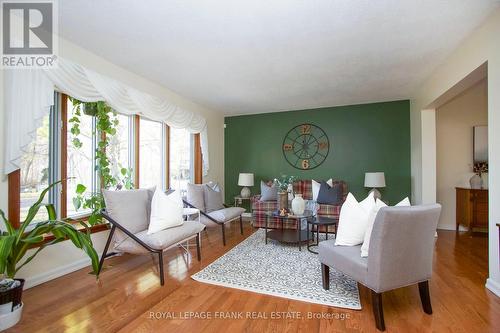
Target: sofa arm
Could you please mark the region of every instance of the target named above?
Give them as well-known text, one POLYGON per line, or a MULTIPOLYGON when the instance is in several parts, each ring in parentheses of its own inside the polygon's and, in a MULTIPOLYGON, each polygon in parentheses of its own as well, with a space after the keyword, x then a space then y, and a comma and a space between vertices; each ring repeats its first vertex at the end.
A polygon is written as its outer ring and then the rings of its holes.
POLYGON ((255 195, 254 194, 251 198, 251 203, 254 204, 252 203, 256 202, 260 201, 261 195, 259 194, 255 195))

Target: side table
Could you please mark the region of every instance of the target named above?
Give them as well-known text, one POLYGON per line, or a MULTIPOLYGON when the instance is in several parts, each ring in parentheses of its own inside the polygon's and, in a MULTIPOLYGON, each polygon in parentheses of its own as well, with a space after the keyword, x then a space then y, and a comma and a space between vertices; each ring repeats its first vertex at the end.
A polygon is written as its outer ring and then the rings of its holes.
POLYGON ((312 253, 317 254, 319 253, 312 250, 311 247, 319 245, 319 232, 320 226, 325 226, 326 240, 328 240, 328 236, 329 232, 328 230, 329 226, 335 226, 334 234, 336 234, 337 230, 338 218, 330 218, 318 216, 314 219, 308 220, 307 227, 307 232, 309 235, 309 225, 311 225, 312 238, 314 242, 314 228, 316 228, 316 243, 307 243, 307 250, 312 253))
MULTIPOLYGON (((245 198, 240 195, 238 195, 234 197, 234 206, 236 207, 240 207, 243 205, 244 201, 248 201, 248 204, 251 210, 251 197, 245 198)), ((252 217, 251 212, 245 212, 241 215, 244 217, 252 217)))

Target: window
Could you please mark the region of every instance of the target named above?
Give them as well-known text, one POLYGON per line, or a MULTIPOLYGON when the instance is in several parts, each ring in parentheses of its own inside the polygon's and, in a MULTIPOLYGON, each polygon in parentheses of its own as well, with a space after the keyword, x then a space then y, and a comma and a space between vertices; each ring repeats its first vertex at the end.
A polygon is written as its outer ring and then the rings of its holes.
POLYGON ((163 165, 164 147, 164 125, 158 122, 151 121, 141 118, 140 122, 139 131, 139 186, 142 188, 156 186, 161 189, 164 189, 163 165))
MULTIPOLYGON (((66 192, 67 208, 66 216, 71 217, 88 213, 91 210, 80 209, 77 211, 73 203, 73 199, 76 195, 77 184, 83 184, 87 189, 87 191, 95 191, 97 187, 96 182, 94 162, 94 156, 96 137, 95 133, 94 117, 82 114, 80 118, 80 126, 79 124, 80 133, 76 136, 72 134, 70 130, 67 131, 67 188, 66 192), (77 136, 81 143, 81 148, 75 147, 73 141, 77 136)), ((75 114, 75 109, 69 99, 67 99, 67 105, 68 119, 71 119, 75 114)))
POLYGON ((169 184, 171 188, 183 191, 187 191, 187 185, 189 182, 193 182, 194 176, 194 169, 193 164, 194 160, 193 155, 194 151, 193 146, 193 135, 184 129, 180 129, 170 128, 170 180, 169 184))
MULTIPOLYGON (((95 117, 83 114, 79 117, 79 132, 76 136, 71 132, 72 124, 71 120, 76 112, 69 97, 63 94, 55 93, 55 104, 50 113, 41 121, 41 125, 33 135, 33 140, 26 148, 20 162, 20 170, 9 174, 9 193, 19 193, 19 197, 9 195, 9 216, 15 226, 26 217, 30 206, 36 201, 42 190, 55 181, 62 180, 61 187, 54 187, 45 198, 45 202, 54 203, 59 218, 83 216, 91 211, 80 208, 77 212, 73 202, 78 184, 84 184, 87 193, 100 191, 100 181, 95 162, 95 150, 101 137, 101 133, 96 133, 96 122, 95 117), (81 142, 81 147, 75 147, 75 137, 81 142)), ((201 156, 199 135, 193 135, 183 129, 170 129, 162 123, 135 116, 118 115, 117 133, 111 139, 105 153, 110 157, 112 174, 123 180, 122 169, 136 169, 134 183, 142 188, 157 186, 163 190, 169 182, 171 188, 185 190, 188 182, 201 182, 201 156)), ((45 220, 47 216, 45 209, 40 209, 35 221, 45 220)))
POLYGON ((106 153, 110 159, 112 176, 119 179, 123 177, 120 169, 124 168, 128 169, 133 167, 132 144, 132 122, 131 117, 118 114, 117 117, 119 123, 117 127, 117 134, 110 138, 106 153))
MULTIPOLYGON (((20 163, 20 221, 24 221, 27 216, 29 207, 39 198, 41 191, 48 186, 50 173, 49 166, 50 134, 50 114, 43 118, 40 126, 33 135, 33 140, 26 148, 20 163)), ((34 220, 39 221, 47 219, 48 217, 45 209, 40 209, 34 220)), ((49 197, 47 194, 44 202, 48 203, 49 197)))

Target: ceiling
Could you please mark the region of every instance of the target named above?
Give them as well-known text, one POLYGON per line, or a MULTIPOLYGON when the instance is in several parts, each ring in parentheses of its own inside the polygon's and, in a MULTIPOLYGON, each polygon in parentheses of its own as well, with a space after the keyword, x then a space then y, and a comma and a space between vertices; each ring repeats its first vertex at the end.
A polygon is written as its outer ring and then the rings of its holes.
POLYGON ((407 99, 432 72, 493 10, 499 7, 499 1, 487 0, 314 0, 241 0, 197 1, 193 0, 147 1, 125 0, 74 0, 59 1, 60 15, 60 32, 64 37, 120 66, 158 83, 195 102, 228 115, 279 111, 392 100, 407 99))

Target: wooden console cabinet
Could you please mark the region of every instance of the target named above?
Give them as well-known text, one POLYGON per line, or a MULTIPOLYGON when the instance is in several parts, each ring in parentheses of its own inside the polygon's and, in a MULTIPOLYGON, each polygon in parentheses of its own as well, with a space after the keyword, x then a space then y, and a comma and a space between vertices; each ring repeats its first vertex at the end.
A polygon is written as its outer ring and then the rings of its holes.
POLYGON ((470 234, 472 234, 474 228, 488 228, 488 189, 473 189, 456 187, 456 230, 458 231, 460 225, 467 227, 470 234))

